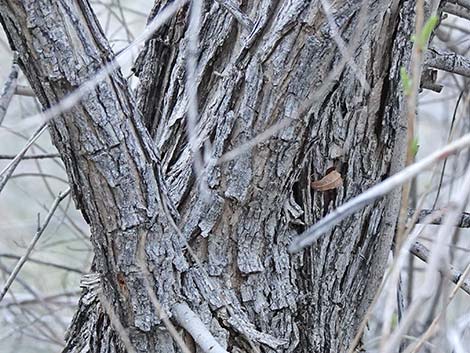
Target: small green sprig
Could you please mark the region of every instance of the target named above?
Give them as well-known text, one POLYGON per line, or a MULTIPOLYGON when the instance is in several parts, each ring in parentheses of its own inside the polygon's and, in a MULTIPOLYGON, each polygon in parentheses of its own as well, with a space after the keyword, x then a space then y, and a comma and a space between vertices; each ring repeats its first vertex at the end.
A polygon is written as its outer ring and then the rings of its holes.
POLYGON ((433 15, 427 20, 422 29, 418 34, 412 36, 411 38, 412 42, 416 43, 416 44, 421 51, 425 50, 428 44, 429 39, 433 31, 437 25, 439 21, 439 17, 435 15, 433 15))
POLYGON ((412 81, 405 67, 401 67, 400 72, 401 80, 403 87, 404 92, 406 96, 407 96, 411 95, 412 89, 412 81))

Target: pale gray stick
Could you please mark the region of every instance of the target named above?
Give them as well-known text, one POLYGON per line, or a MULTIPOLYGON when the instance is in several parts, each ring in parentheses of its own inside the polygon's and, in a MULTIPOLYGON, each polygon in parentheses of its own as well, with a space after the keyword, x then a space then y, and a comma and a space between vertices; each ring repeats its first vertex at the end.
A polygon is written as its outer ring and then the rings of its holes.
POLYGON ((254 28, 254 24, 248 16, 242 12, 237 4, 231 0, 215 0, 222 6, 243 25, 246 29, 250 31, 254 28))
POLYGON ((425 56, 424 66, 434 68, 461 75, 461 76, 470 77, 470 58, 448 51, 440 49, 434 48, 430 48, 427 52, 425 56))
POLYGON ((205 353, 228 353, 215 339, 200 319, 189 307, 186 303, 179 303, 173 306, 173 313, 175 318, 182 327, 186 330, 205 353))
POLYGON ((325 217, 308 229, 291 243, 288 250, 291 254, 299 251, 306 247, 311 245, 323 235, 344 219, 377 199, 386 195, 393 190, 439 161, 443 160, 462 149, 467 148, 470 144, 470 133, 469 133, 420 161, 409 166, 401 171, 369 189, 337 208, 325 217))
POLYGON ((22 149, 15 157, 0 173, 0 194, 7 182, 18 165, 25 154, 31 146, 47 128, 47 123, 43 123, 33 134, 26 144, 22 149))
POLYGON ((19 272, 27 260, 39 239, 47 227, 61 201, 67 197, 71 191, 69 187, 64 193, 60 193, 53 203, 50 210, 45 219, 43 225, 39 228, 28 247, 25 254, 21 258, 17 263, 15 267, 6 282, 0 294, 0 302, 2 301, 5 295, 10 287, 14 281, 19 272))
MULTIPOLYGON (((415 241, 412 245, 410 251, 414 255, 423 261, 427 263, 429 260, 430 252, 428 248, 418 241, 415 241)), ((448 271, 451 280, 454 284, 458 283, 462 276, 462 272, 458 271, 454 266, 450 265, 448 271)), ((470 295, 470 279, 465 279, 462 284, 460 288, 468 294, 470 295)))
POLYGON ((3 90, 0 96, 0 127, 2 123, 7 111, 12 98, 15 92, 15 88, 16 88, 19 69, 17 62, 17 54, 15 51, 12 67, 9 76, 5 82, 3 90))
POLYGON ((69 110, 89 92, 92 90, 114 70, 118 69, 121 61, 130 57, 133 52, 133 49, 137 49, 137 46, 144 42, 152 36, 154 32, 170 19, 181 7, 190 0, 177 0, 166 6, 161 12, 160 11, 139 36, 112 60, 101 68, 93 77, 84 83, 71 93, 65 97, 55 105, 40 113, 34 115, 25 119, 11 128, 18 129, 25 129, 35 125, 39 122, 46 122, 55 117, 69 110))
POLYGON ((30 86, 21 85, 17 85, 15 89, 15 94, 18 95, 30 97, 35 97, 35 96, 34 92, 30 86))

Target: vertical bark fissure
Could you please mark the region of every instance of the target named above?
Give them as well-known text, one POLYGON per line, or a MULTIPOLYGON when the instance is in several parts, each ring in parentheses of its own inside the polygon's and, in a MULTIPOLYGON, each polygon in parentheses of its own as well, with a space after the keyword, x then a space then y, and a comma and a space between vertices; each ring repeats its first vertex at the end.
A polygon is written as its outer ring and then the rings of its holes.
MULTIPOLYGON (((137 110, 122 76, 116 71, 76 106, 50 123, 53 140, 65 163, 77 204, 91 225, 98 285, 93 281, 85 283, 79 308, 71 327, 65 352, 124 352, 123 348, 93 291, 99 285, 110 300, 139 352, 173 352, 177 350, 151 306, 136 257, 139 241, 145 240, 145 253, 157 297, 167 310, 182 299, 191 306, 223 346, 232 351, 249 351, 249 341, 264 352, 344 352, 382 277, 396 220, 397 193, 345 221, 320 242, 300 255, 288 255, 287 246, 296 235, 337 205, 354 196, 401 167, 404 141, 399 68, 408 64, 413 13, 410 1, 368 1, 367 28, 358 30, 360 2, 336 1, 332 12, 344 41, 349 42, 357 31, 363 31, 353 57, 365 71, 372 90, 365 91, 348 65, 332 83, 324 82, 330 71, 342 61, 330 27, 317 1, 279 1, 265 0, 240 6, 253 21, 260 19, 252 37, 217 2, 205 3, 198 71, 199 92, 201 97, 200 115, 196 133, 202 142, 211 139, 213 160, 284 118, 293 122, 268 140, 226 164, 207 167, 210 199, 202 198, 192 170, 192 158, 185 132, 185 37, 187 10, 183 9, 148 42, 135 67, 141 83, 137 93, 137 110), (184 240, 177 235, 159 209, 159 194, 165 188, 162 178, 167 182, 169 199, 177 206, 184 240), (310 181, 322 178, 331 167, 342 173, 343 186, 327 194, 310 189, 310 181), (188 241, 201 259, 204 271, 184 252, 184 241, 188 241), (325 83, 326 89, 313 103, 308 99, 325 83), (311 102, 303 116, 296 116, 306 102, 311 102), (152 146, 151 137, 157 147, 161 165, 152 146)), ((52 105, 91 76, 112 54, 87 1, 59 2, 44 0, 0 0, 0 18, 32 87, 45 107, 52 105)), ((155 14, 167 1, 156 1, 155 14)))

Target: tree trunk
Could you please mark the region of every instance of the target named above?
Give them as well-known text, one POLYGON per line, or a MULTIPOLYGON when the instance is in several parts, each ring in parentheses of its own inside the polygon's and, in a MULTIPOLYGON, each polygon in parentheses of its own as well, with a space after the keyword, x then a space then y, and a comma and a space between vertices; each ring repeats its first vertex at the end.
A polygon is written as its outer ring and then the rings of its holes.
MULTIPOLYGON (((199 118, 196 131, 199 150, 213 161, 280 121, 289 121, 288 125, 252 149, 223 164, 208 163, 205 171, 208 194, 203 189, 193 170, 193 154, 186 135, 187 92, 185 85, 186 32, 189 14, 186 6, 148 41, 134 69, 141 80, 136 99, 119 72, 113 73, 69 111, 49 122, 52 139, 65 163, 76 204, 90 224, 95 257, 92 275, 83 283, 84 291, 68 334, 65 352, 125 352, 125 348, 99 294, 101 290, 138 352, 174 352, 178 349, 158 317, 147 292, 147 281, 169 315, 177 302, 186 302, 200 317, 219 342, 230 351, 295 352, 346 352, 383 276, 397 219, 399 200, 398 192, 374 204, 342 223, 305 252, 290 256, 286 247, 301 232, 337 206, 397 171, 403 163, 406 128, 399 72, 409 61, 415 2, 400 0, 367 0, 363 9, 361 2, 334 1, 330 10, 335 25, 330 24, 320 1, 243 1, 241 10, 251 18, 255 28, 244 28, 226 9, 213 0, 204 3, 197 71, 199 118), (333 169, 341 174, 343 185, 333 190, 320 191, 311 187, 311 182, 320 179, 333 169), (138 262, 140 248, 145 249, 146 270, 138 262), (351 51, 350 57, 344 57, 338 35, 351 51), (199 263, 189 254, 186 242, 197 255, 199 263), (175 219, 181 234, 171 225, 175 219)), ((22 67, 43 107, 49 108, 88 79, 113 56, 87 0, 0 0, 0 19, 13 48, 19 52, 22 67)), ((166 0, 157 0, 153 15, 166 5, 166 0)))

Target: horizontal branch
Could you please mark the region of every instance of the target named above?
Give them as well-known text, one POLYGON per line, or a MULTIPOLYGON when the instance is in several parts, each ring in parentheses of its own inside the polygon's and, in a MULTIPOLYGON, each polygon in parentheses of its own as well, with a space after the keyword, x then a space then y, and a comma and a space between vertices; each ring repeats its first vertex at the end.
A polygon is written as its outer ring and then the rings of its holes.
POLYGON ((434 68, 461 75, 466 77, 470 77, 470 58, 451 52, 440 49, 434 48, 430 48, 427 52, 425 56, 424 66, 434 68))
POLYGON ((17 85, 15 90, 15 94, 18 95, 30 97, 35 97, 35 95, 31 87, 30 86, 18 85, 17 85))
MULTIPOLYGON (((54 263, 42 260, 30 258, 28 258, 28 261, 42 265, 57 268, 63 270, 80 274, 85 274, 82 270, 64 265, 54 263)), ((11 259, 20 260, 21 256, 11 254, 1 253, 0 252, 0 257, 8 258, 11 259)))
MULTIPOLYGON (((464 212, 460 215, 460 217, 456 226, 456 227, 463 228, 470 228, 470 213, 464 212)), ((432 214, 443 210, 433 210, 423 209, 425 210, 420 210, 419 213, 416 223, 423 223, 425 220, 425 218, 432 214)), ((438 217, 433 217, 432 221, 427 224, 438 225, 442 224, 442 216, 436 216, 438 217)), ((408 211, 408 217, 411 218, 416 210, 410 209, 408 211)))
MULTIPOLYGON (((417 241, 412 244, 410 251, 411 253, 423 261, 427 263, 430 255, 430 251, 420 242, 417 241)), ((458 271, 454 266, 450 265, 448 272, 451 280, 454 284, 458 283, 462 276, 462 272, 458 271)), ((468 294, 470 295, 470 279, 465 279, 462 283, 460 288, 468 294)), ((443 273, 444 276, 448 274, 443 273)))
MULTIPOLYGON (((470 9, 455 3, 446 3, 442 8, 443 11, 456 16, 462 18, 469 20, 470 20, 470 9)), ((464 1, 460 0, 460 3, 464 1)))
POLYGON ((446 3, 450 3, 457 4, 465 8, 470 10, 470 0, 447 0, 446 3))
POLYGON ((205 326, 198 316, 191 310, 187 304, 183 303, 180 303, 175 305, 173 309, 173 313, 175 318, 182 327, 186 330, 205 353, 228 353, 215 339, 210 332, 205 326))

